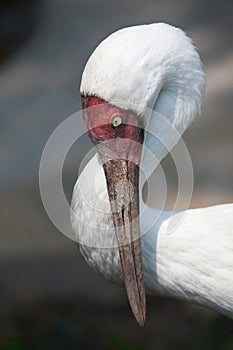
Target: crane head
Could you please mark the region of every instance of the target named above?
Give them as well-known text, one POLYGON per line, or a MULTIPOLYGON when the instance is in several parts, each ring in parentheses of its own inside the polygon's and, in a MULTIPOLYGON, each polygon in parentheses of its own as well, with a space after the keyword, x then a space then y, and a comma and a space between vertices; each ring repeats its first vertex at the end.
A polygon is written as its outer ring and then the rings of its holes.
MULTIPOLYGON (((184 132, 199 113, 205 90, 205 76, 199 54, 186 34, 180 29, 164 23, 153 23, 151 24, 135 26, 121 29, 109 36, 99 44, 89 58, 83 71, 80 90, 83 100, 84 117, 86 121, 90 137, 96 145, 103 162, 112 216, 118 243, 122 269, 130 304, 134 314, 140 324, 144 324, 146 307, 140 241, 138 184, 139 176, 139 167, 143 142, 148 144, 148 133, 144 136, 143 128, 154 132, 158 141, 149 146, 154 148, 156 159, 160 161, 179 139, 167 136, 165 144, 163 136, 165 132, 164 123, 159 123, 157 118, 151 118, 149 111, 158 112, 172 128, 177 130, 180 136, 184 132)), ((146 157, 144 152, 141 166, 146 157)))
POLYGON ((143 276, 142 259, 140 237, 139 208, 139 166, 144 138, 144 129, 139 125, 140 121, 133 112, 124 110, 107 103, 98 97, 93 96, 87 97, 83 96, 82 101, 83 115, 86 122, 89 135, 91 139, 95 144, 102 160, 105 174, 113 222, 119 250, 121 265, 128 297, 131 308, 134 315, 140 325, 144 325, 146 310, 146 305, 145 290, 143 276))

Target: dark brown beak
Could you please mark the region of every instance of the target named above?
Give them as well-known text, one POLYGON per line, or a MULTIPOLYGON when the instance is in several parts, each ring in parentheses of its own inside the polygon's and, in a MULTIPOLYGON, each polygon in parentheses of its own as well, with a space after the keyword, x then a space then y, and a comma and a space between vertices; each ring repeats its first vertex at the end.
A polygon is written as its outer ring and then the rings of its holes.
MULTIPOLYGON (((133 160, 117 159, 104 159, 103 153, 103 149, 99 150, 104 163, 103 167, 105 172, 114 226, 117 239, 121 263, 128 299, 133 313, 140 326, 144 326, 146 315, 146 301, 143 275, 142 258, 140 236, 139 209, 139 163, 141 151, 141 144, 135 143, 137 145, 130 147, 129 153, 133 152, 133 160)), ((123 140, 122 142, 128 142, 123 140)))
POLYGON ((104 164, 104 168, 106 176, 107 183, 114 225, 117 238, 121 263, 126 289, 130 305, 133 313, 140 326, 143 326, 145 322, 146 312, 146 304, 143 274, 140 237, 139 210, 138 182, 139 180, 139 169, 137 165, 127 160, 111 160, 104 164))

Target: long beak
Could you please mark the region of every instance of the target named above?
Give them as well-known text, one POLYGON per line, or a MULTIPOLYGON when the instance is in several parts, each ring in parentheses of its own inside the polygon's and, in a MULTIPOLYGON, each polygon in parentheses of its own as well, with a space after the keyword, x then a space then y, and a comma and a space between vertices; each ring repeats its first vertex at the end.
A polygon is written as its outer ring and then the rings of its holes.
POLYGON ((139 166, 144 138, 144 130, 139 125, 139 120, 132 111, 120 111, 120 114, 124 114, 126 122, 119 129, 113 130, 109 127, 109 119, 117 108, 94 96, 82 98, 82 104, 84 120, 86 120, 88 132, 91 140, 95 143, 100 156, 103 162, 112 214, 119 251, 122 270, 129 302, 133 313, 140 326, 144 326, 146 315, 146 302, 143 275, 142 258, 140 236, 139 211, 139 166))
POLYGON ((128 299, 133 313, 140 326, 144 326, 146 315, 146 302, 143 276, 142 259, 140 237, 139 210, 139 166, 130 160, 115 159, 104 162, 104 167, 112 213, 113 220, 118 244, 121 263, 128 299))

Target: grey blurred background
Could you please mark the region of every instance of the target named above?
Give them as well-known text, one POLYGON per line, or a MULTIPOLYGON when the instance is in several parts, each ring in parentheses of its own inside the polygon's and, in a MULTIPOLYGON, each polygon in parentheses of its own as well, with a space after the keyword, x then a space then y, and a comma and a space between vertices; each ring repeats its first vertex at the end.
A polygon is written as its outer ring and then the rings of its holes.
MULTIPOLYGON (((0 2, 0 185, 0 206, 1 220, 0 243, 0 349, 90 349, 94 348, 107 349, 233 349, 233 327, 232 322, 212 312, 180 302, 159 298, 149 299, 147 327, 140 331, 130 313, 124 290, 105 281, 90 270, 83 261, 74 243, 58 232, 47 217, 40 199, 38 184, 38 170, 41 154, 48 138, 53 131, 66 117, 80 109, 79 85, 82 71, 86 61, 97 44, 113 31, 131 25, 163 21, 181 27, 191 36, 201 55, 207 75, 207 91, 201 114, 185 134, 184 138, 193 162, 195 178, 195 184, 191 207, 233 202, 233 78, 233 1, 169 0, 160 1, 150 0, 143 1, 71 0, 11 1, 0 2)), ((68 155, 64 170, 64 185, 69 199, 76 178, 80 161, 91 145, 85 136, 68 155)), ((169 157, 163 163, 168 179, 171 201, 176 191, 173 179, 173 171, 169 157)))

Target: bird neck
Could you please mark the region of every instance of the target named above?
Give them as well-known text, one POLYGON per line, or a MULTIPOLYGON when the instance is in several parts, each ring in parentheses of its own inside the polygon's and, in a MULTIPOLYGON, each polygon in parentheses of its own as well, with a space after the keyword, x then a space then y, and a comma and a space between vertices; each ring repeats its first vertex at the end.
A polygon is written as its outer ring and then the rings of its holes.
POLYGON ((190 95, 189 91, 184 84, 174 84, 173 82, 169 82, 165 76, 160 78, 161 83, 155 95, 155 102, 153 109, 149 109, 145 111, 146 116, 143 118, 145 122, 145 138, 140 167, 143 171, 140 182, 141 189, 145 182, 157 167, 163 158, 168 154, 181 138, 183 133, 187 129, 194 119, 199 108, 196 99, 190 95))

